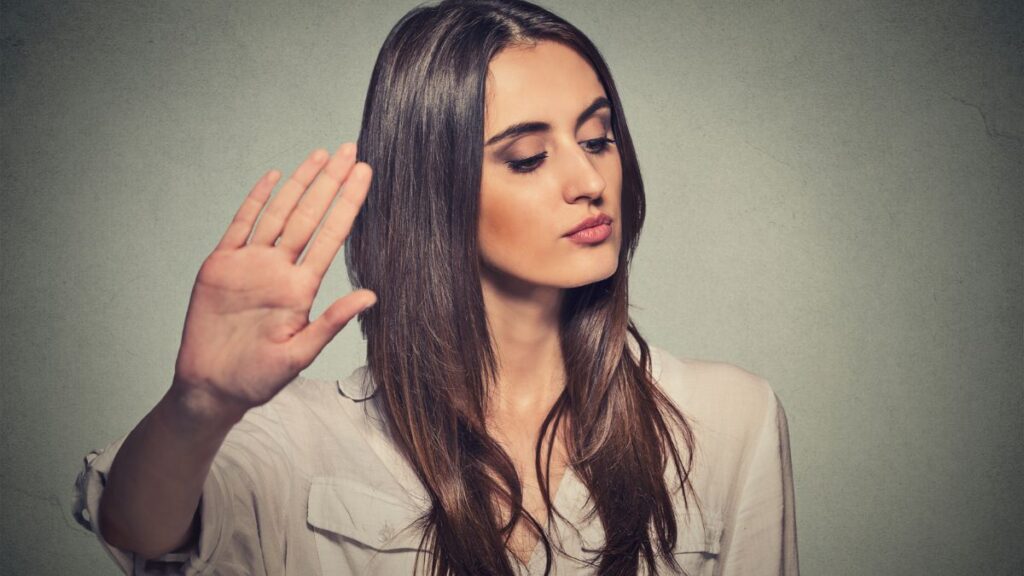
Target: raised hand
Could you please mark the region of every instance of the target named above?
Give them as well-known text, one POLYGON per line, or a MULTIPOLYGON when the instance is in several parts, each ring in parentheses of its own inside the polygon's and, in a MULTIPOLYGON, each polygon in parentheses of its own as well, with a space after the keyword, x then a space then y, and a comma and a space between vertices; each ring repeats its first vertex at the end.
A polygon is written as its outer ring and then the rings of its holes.
POLYGON ((190 298, 172 388, 196 416, 237 420, 249 409, 267 402, 316 358, 319 353, 354 316, 377 301, 374 292, 359 289, 335 301, 313 322, 308 321, 312 303, 326 272, 348 234, 367 193, 373 173, 369 165, 356 161, 356 145, 346 142, 331 158, 323 148, 313 152, 284 184, 278 194, 266 204, 280 174, 272 169, 250 191, 216 248, 201 266, 190 298), (320 221, 324 223, 310 242, 320 221))

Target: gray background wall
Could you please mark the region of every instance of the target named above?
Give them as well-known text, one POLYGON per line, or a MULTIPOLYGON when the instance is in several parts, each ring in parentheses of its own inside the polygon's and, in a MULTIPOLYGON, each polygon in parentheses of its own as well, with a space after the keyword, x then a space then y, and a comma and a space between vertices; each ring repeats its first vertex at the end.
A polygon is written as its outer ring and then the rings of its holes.
MULTIPOLYGON (((796 479, 799 544, 804 575, 1024 574, 1024 399, 1024 281, 1024 170, 1024 11, 1020 2, 803 1, 734 3, 549 0, 546 4, 590 34, 611 63, 639 151, 652 209, 633 271, 635 318, 651 342, 680 356, 727 360, 769 378, 788 411, 796 479)), ((12 574, 113 574, 115 565, 70 516, 72 486, 84 453, 129 431, 168 388, 194 274, 254 181, 272 166, 289 173, 310 150, 355 139, 373 60, 388 30, 415 2, 4 2, 2 6, 2 445, 2 572, 12 574)), ((331 378, 360 364, 364 348, 353 325, 339 336, 306 374, 331 378)), ((328 277, 312 313, 349 288, 340 259, 328 277)))

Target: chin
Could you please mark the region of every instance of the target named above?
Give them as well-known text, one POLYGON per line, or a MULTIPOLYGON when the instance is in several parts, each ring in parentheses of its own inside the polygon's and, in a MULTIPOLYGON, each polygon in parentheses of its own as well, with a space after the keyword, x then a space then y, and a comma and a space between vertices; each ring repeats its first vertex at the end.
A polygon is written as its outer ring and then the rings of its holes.
POLYGON ((555 259, 548 258, 538 266, 502 266, 485 259, 481 260, 482 272, 494 282, 508 287, 545 286, 563 289, 575 288, 602 281, 614 275, 618 268, 618 247, 609 246, 609 250, 594 251, 585 256, 578 255, 555 259))
POLYGON ((607 279, 614 275, 617 270, 617 258, 608 263, 598 266, 591 266, 581 267, 578 272, 572 280, 566 283, 565 288, 574 288, 602 281, 607 279))

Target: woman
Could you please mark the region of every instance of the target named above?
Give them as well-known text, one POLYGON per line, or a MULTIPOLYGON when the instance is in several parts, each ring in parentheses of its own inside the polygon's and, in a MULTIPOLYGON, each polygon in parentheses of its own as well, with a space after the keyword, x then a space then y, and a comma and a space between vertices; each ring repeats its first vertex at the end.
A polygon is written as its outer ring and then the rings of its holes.
POLYGON ((358 144, 313 152, 270 200, 279 173, 270 171, 256 184, 198 275, 187 315, 172 387, 130 435, 89 456, 78 484, 77 515, 126 571, 232 574, 667 574, 794 574, 798 572, 792 485, 785 414, 767 381, 729 364, 681 360, 648 345, 628 318, 628 269, 644 219, 644 195, 638 164, 612 77, 596 48, 582 33, 558 17, 525 1, 447 1, 414 9, 396 25, 383 45, 372 76, 358 144), (367 345, 367 363, 341 382, 322 381, 298 375, 357 314, 367 345), (354 290, 309 323, 308 312, 324 274, 343 243, 354 290))

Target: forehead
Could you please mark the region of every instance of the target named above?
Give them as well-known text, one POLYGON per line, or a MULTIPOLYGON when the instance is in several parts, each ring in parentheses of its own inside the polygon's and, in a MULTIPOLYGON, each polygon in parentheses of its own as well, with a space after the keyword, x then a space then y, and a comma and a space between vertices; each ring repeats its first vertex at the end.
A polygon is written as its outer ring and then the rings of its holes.
POLYGON ((511 47, 501 51, 491 60, 486 81, 485 124, 497 129, 512 123, 528 121, 542 121, 557 125, 566 122, 574 122, 577 115, 597 97, 606 94, 596 73, 588 62, 574 50, 560 43, 540 40, 536 45, 511 47))

